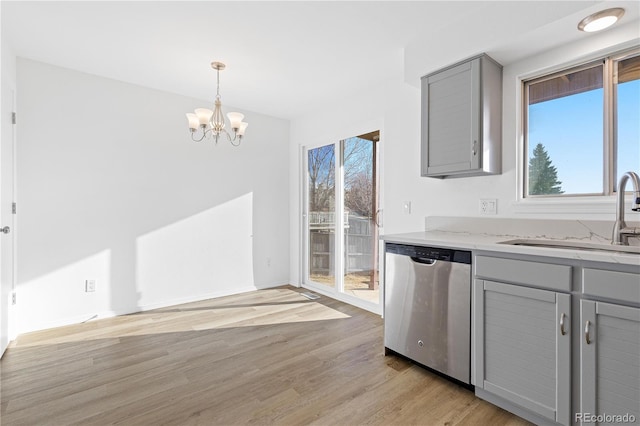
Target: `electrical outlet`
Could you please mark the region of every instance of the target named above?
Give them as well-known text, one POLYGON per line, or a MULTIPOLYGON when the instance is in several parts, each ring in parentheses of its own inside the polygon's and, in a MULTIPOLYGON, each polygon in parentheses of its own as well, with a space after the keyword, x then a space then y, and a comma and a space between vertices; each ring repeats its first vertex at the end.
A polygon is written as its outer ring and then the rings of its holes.
POLYGON ((15 292, 13 292, 12 295, 12 305, 15 305, 17 302, 17 297, 15 292))
POLYGON ((85 281, 85 291, 88 292, 95 292, 96 290, 96 280, 92 279, 89 279, 85 281))
POLYGON ((480 199, 479 202, 479 210, 480 214, 485 215, 493 215, 497 214, 497 199, 480 199))
POLYGON ((269 257, 266 258, 266 263, 269 268, 271 265, 271 258, 269 257))

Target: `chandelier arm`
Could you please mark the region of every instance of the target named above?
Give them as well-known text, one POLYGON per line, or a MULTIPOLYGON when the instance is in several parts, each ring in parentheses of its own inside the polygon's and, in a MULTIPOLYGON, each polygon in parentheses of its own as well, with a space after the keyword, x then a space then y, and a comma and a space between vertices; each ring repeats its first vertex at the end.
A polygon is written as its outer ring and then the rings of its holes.
POLYGON ((214 131, 214 129, 210 127, 205 129, 201 127, 202 128, 198 129, 202 131, 201 137, 197 139, 193 136, 198 132, 191 132, 191 137, 193 141, 198 142, 199 142, 203 140, 208 137, 212 136, 216 138, 216 144, 217 142, 217 135, 214 131))
POLYGON ((206 136, 206 131, 203 131, 201 137, 197 139, 194 136, 196 132, 194 131, 195 132, 191 132, 191 139, 196 142, 201 142, 206 136))
POLYGON ((222 131, 221 132, 225 134, 228 140, 229 141, 231 142, 232 141, 231 137, 229 133, 226 129, 222 129, 222 131))
POLYGON ((222 132, 224 132, 227 137, 228 140, 232 145, 237 147, 238 146, 241 144, 242 136, 238 136, 236 131, 234 131, 234 135, 232 138, 229 132, 225 129, 223 129, 222 132), (237 139, 237 143, 235 143, 236 141, 237 139))
POLYGON ((227 135, 227 139, 231 145, 235 146, 239 146, 242 141, 242 136, 238 136, 238 134, 236 130, 233 131, 233 137, 231 137, 231 133, 230 133, 225 129, 221 130, 227 135), (237 139, 238 143, 235 143, 237 139))

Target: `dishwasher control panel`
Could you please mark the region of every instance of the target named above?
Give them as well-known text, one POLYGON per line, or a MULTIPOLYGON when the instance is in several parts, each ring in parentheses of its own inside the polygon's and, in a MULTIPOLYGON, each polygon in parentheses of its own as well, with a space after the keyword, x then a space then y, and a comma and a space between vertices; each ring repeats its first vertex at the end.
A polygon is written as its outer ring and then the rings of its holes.
POLYGON ((416 246, 391 243, 387 243, 385 247, 387 253, 391 253, 416 258, 438 260, 460 263, 471 264, 471 252, 452 249, 431 247, 416 246))

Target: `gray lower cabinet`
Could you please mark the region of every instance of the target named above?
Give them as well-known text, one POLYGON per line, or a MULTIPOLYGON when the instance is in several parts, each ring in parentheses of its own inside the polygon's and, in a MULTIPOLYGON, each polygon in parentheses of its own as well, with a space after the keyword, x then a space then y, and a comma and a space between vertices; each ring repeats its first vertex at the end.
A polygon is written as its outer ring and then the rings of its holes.
POLYGON ((474 274, 472 316, 472 382, 476 387, 476 395, 538 424, 586 425, 591 424, 640 424, 640 267, 607 263, 542 261, 535 257, 507 258, 486 254, 475 254, 474 259, 474 274))
MULTIPOLYGON (((476 387, 536 414, 541 417, 564 425, 570 424, 571 411, 570 392, 571 379, 570 372, 571 345, 570 320, 570 294, 481 279, 475 279, 474 284, 474 330, 475 336, 474 383, 476 387)), ((491 257, 483 260, 491 262, 491 257)))
MULTIPOLYGON (((602 416, 600 424, 619 424, 624 422, 614 416, 635 416, 635 422, 640 422, 640 308, 589 300, 581 300, 581 322, 582 332, 580 348, 581 366, 580 370, 581 380, 580 411, 579 416, 591 415, 602 416)), ((583 423, 595 423, 592 421, 584 421, 583 423)))

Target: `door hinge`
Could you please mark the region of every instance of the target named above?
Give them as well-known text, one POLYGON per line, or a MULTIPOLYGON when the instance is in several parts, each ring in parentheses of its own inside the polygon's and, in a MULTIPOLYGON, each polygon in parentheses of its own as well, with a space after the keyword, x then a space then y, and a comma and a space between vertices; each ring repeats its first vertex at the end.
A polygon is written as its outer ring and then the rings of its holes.
POLYGON ((17 212, 17 204, 18 203, 14 202, 12 204, 12 214, 16 214, 17 212))
POLYGON ((17 297, 15 292, 13 293, 12 294, 12 305, 15 305, 17 302, 17 297))
POLYGON ((16 124, 17 120, 17 114, 16 112, 12 112, 12 124, 16 124))

